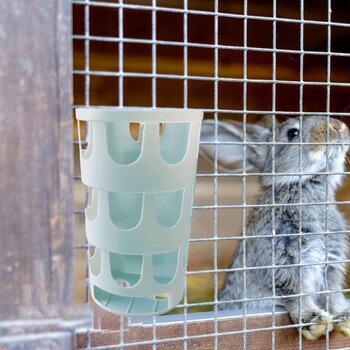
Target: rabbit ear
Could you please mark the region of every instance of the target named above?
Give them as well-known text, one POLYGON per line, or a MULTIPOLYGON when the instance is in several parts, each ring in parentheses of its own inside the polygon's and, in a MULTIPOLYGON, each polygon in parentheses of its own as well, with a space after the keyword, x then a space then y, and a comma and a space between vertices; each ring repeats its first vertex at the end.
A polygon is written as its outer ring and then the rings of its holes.
MULTIPOLYGON (((238 172, 243 170, 243 124, 235 121, 218 121, 218 133, 217 142, 234 142, 238 144, 220 145, 217 146, 217 156, 219 169, 226 172, 238 172)), ((246 147, 246 171, 256 167, 262 169, 268 154, 268 147, 265 145, 248 145, 246 147)), ((271 129, 267 127, 256 124, 246 124, 246 142, 267 142, 271 134, 271 129)), ((211 120, 204 120, 202 124, 201 133, 201 141, 208 142, 215 142, 215 121, 211 120)), ((207 159, 212 162, 214 162, 214 145, 210 145, 202 144, 200 148, 200 153, 207 159)))

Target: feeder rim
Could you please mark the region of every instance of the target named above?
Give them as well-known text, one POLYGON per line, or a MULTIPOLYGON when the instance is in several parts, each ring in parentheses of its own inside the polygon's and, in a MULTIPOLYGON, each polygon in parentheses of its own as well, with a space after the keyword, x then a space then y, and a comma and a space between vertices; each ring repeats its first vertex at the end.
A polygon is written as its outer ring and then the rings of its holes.
POLYGON ((121 107, 102 108, 88 107, 86 108, 76 108, 75 110, 77 119, 81 121, 90 121, 113 122, 145 122, 176 123, 201 122, 203 118, 203 110, 197 109, 164 108, 149 108, 121 107))

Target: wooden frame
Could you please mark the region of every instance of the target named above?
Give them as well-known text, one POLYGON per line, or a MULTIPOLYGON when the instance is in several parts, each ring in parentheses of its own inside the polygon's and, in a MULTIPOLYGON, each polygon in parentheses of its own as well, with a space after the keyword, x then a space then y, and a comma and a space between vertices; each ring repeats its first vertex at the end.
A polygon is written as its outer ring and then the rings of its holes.
MULTIPOLYGON (((71 308, 73 244, 72 235, 72 138, 70 44, 71 36, 71 0, 13 0, 0 2, 0 138, 0 195, 2 202, 0 206, 0 246, 2 250, 0 257, 0 349, 18 349, 57 348, 64 349, 83 348, 87 346, 87 333, 83 332, 74 337, 76 328, 90 324, 90 312, 85 308, 71 308)), ((212 349, 214 345, 214 333, 239 331, 243 329, 242 318, 219 319, 216 331, 214 320, 199 322, 188 322, 186 338, 183 324, 155 325, 159 348, 183 349, 183 339, 186 339, 188 348, 212 349), (161 343, 162 338, 178 337, 178 341, 161 343)), ((120 318, 99 310, 95 310, 95 330, 90 332, 91 346, 116 345, 120 342, 120 318)), ((247 329, 266 327, 270 330, 247 333, 247 349, 271 349, 271 316, 247 316, 247 329)), ((153 327, 131 326, 124 322, 124 343, 131 342, 153 340, 153 327)), ((298 334, 294 328, 276 329, 276 348, 297 348, 299 341, 298 334)), ((218 336, 218 349, 242 348, 242 334, 218 336)), ((337 333, 331 333, 328 344, 332 347, 346 345, 347 339, 337 333)), ((303 350, 325 348, 325 338, 313 343, 303 339, 303 350)), ((276 326, 290 325, 290 320, 286 314, 276 316, 276 326)), ((153 344, 144 344, 133 349, 151 349, 153 344)))
MULTIPOLYGON (((245 347, 243 341, 244 319, 240 316, 220 318, 217 321, 217 333, 233 333, 229 334, 217 335, 217 349, 224 350, 240 349, 259 350, 270 350, 272 346, 272 334, 275 333, 275 349, 298 349, 300 341, 304 350, 311 350, 326 349, 327 339, 323 337, 316 341, 309 341, 303 337, 299 338, 298 328, 292 324, 287 312, 276 314, 275 319, 275 324, 273 325, 271 316, 266 314, 256 315, 247 315, 246 320, 246 340, 245 347), (276 327, 274 331, 270 329, 276 327)), ((113 348, 113 345, 119 345, 122 338, 126 349, 139 350, 153 350, 153 324, 143 325, 129 325, 126 319, 124 319, 123 339, 120 333, 120 318, 96 307, 95 312, 95 330, 88 333, 82 332, 77 335, 77 349, 84 349, 89 344, 91 348, 98 346, 104 346, 113 348)), ((156 323, 157 349, 183 349, 183 343, 186 338, 187 348, 202 350, 215 349, 215 321, 213 312, 211 320, 187 321, 185 337, 183 321, 172 324, 166 323, 156 323)), ((343 348, 349 342, 347 337, 333 331, 329 336, 329 349, 343 348)))
POLYGON ((2 251, 0 255, 0 344, 6 344, 6 348, 73 348, 73 332, 76 326, 84 324, 89 320, 89 316, 84 310, 71 308, 73 246, 72 168, 71 56, 71 7, 70 0, 33 1, 14 0, 0 3, 0 138, 0 194, 2 201, 0 208, 1 235, 0 244, 2 251))

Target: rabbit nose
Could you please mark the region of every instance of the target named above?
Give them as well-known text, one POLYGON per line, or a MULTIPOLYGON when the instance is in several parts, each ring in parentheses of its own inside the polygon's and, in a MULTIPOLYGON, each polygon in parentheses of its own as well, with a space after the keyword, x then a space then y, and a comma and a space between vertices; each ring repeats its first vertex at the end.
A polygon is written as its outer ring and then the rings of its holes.
POLYGON ((330 140, 334 139, 334 141, 342 143, 342 142, 346 142, 346 143, 350 141, 350 135, 349 130, 346 124, 336 119, 332 119, 330 122, 329 126, 330 136, 330 140))
POLYGON ((335 119, 330 122, 330 128, 334 130, 339 131, 343 129, 344 129, 345 126, 346 125, 338 120, 335 119))

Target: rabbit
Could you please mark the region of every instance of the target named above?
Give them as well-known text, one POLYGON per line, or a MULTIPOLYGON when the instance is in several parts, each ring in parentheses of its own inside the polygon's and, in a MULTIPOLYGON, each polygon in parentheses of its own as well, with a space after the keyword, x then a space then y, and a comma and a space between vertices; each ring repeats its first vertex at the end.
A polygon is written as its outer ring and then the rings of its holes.
POLYGON ((213 141, 215 128, 217 131, 218 141, 228 141, 233 143, 217 145, 217 156, 214 156, 214 146, 208 142, 202 144, 199 152, 212 162, 217 157, 219 168, 232 172, 242 169, 244 131, 246 135, 245 142, 245 170, 256 168, 261 171, 260 182, 262 190, 256 205, 250 212, 246 228, 246 238, 240 245, 233 257, 229 272, 219 293, 217 306, 218 310, 242 308, 245 303, 247 308, 272 307, 273 303, 284 306, 294 324, 310 324, 302 326, 302 333, 307 339, 314 340, 333 329, 350 338, 350 306, 342 292, 334 292, 342 289, 345 273, 348 245, 344 232, 347 228, 345 220, 335 204, 325 205, 326 201, 335 202, 335 191, 341 185, 350 138, 348 126, 339 120, 322 116, 313 116, 290 118, 280 124, 274 116, 266 116, 258 123, 244 125, 235 121, 219 121, 216 127, 213 120, 205 120, 202 125, 201 141, 213 141), (273 147, 272 118, 274 118, 275 142, 273 147), (245 275, 242 269, 245 264, 247 268, 245 275), (271 176, 273 170, 277 175, 271 176), (273 273, 272 264, 276 266, 273 273), (327 297, 329 307, 327 311, 327 297))

